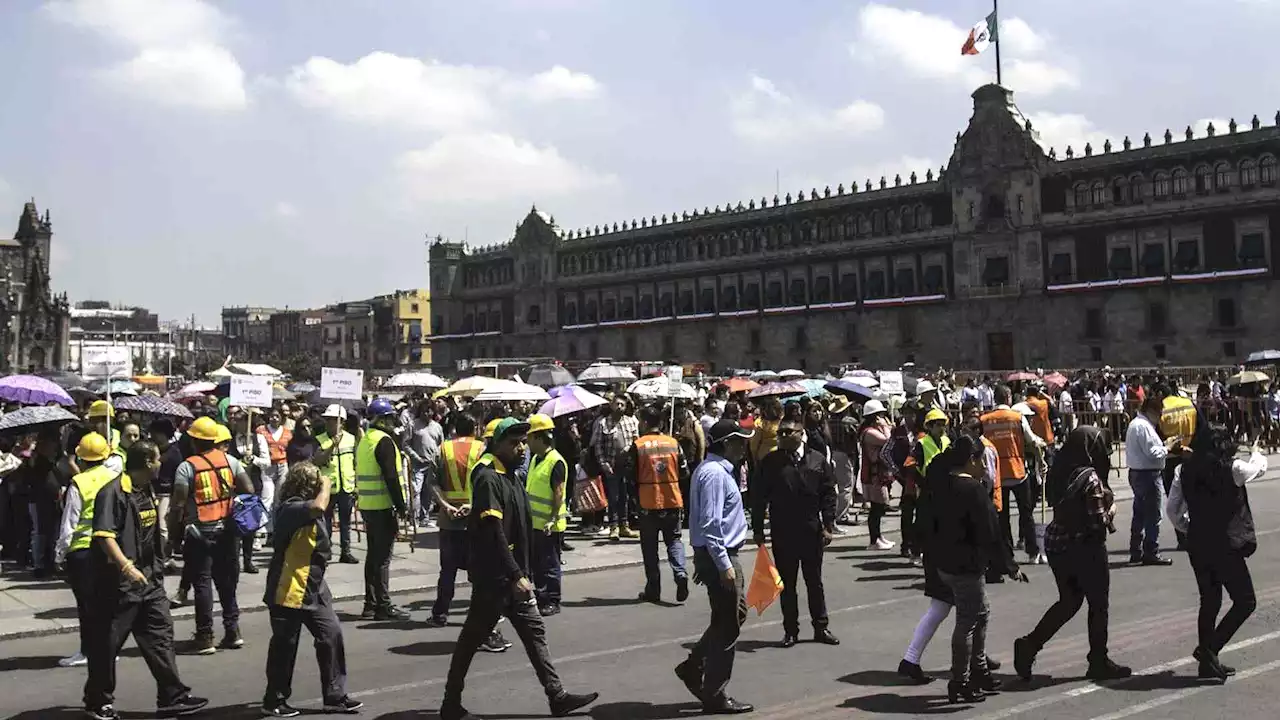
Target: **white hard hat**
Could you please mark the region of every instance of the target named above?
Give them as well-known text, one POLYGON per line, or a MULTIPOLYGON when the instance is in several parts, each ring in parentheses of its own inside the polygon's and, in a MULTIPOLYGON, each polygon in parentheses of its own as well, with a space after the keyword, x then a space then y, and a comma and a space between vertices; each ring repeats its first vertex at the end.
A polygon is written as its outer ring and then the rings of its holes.
POLYGON ((870 415, 886 413, 887 411, 884 405, 881 401, 872 399, 868 401, 863 405, 862 412, 863 417, 872 416, 870 415))
POLYGON ((1028 403, 1020 402, 1011 406, 1011 409, 1016 411, 1025 416, 1035 416, 1035 411, 1029 407, 1028 403))
POLYGON ((934 391, 938 388, 930 381, 925 379, 917 381, 916 394, 921 395, 927 392, 934 391))
POLYGON ((326 409, 322 415, 322 417, 329 418, 337 418, 344 421, 347 417, 346 409, 341 404, 331 404, 326 409))

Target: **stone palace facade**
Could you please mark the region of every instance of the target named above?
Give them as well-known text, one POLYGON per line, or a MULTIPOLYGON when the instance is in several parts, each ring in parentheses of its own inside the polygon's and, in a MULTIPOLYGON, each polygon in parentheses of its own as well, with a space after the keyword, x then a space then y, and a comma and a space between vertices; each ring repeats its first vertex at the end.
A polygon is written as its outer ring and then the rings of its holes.
POLYGON ((944 169, 832 188, 576 231, 565 231, 535 208, 508 243, 479 251, 438 239, 429 249, 434 365, 449 371, 474 358, 551 357, 578 364, 600 357, 706 365, 706 369, 795 367, 813 372, 855 360, 871 367, 895 367, 904 362, 962 368, 1200 365, 1229 364, 1258 349, 1280 344, 1280 314, 1272 264, 1280 246, 1270 228, 1280 225, 1277 158, 1280 154, 1280 114, 1265 128, 1258 118, 1194 135, 1191 129, 1085 147, 1045 150, 1002 86, 987 85, 974 92, 974 112, 944 169))

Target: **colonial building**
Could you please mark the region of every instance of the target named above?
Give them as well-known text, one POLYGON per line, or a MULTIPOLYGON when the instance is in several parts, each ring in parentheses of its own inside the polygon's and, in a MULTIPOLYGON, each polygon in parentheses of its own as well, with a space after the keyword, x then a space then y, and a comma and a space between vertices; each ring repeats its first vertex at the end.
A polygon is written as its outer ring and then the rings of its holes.
POLYGON ((813 371, 852 360, 883 368, 908 361, 965 368, 1228 363, 1277 342, 1280 321, 1272 262, 1280 249, 1271 228, 1280 224, 1277 157, 1280 153, 1280 115, 1267 128, 1256 118, 1194 136, 1191 129, 1077 148, 1045 148, 1004 87, 989 84, 973 93, 974 111, 946 166, 883 179, 564 232, 545 214, 531 210, 509 243, 480 251, 437 239, 431 248, 432 348, 437 368, 477 357, 549 355, 580 363, 600 356, 707 364, 713 367, 796 367, 813 371))
POLYGON ((0 374, 68 369, 70 361, 68 350, 70 327, 69 307, 65 293, 55 296, 50 288, 49 263, 52 234, 52 227, 48 211, 42 217, 33 201, 25 204, 13 240, 0 239, 0 374))

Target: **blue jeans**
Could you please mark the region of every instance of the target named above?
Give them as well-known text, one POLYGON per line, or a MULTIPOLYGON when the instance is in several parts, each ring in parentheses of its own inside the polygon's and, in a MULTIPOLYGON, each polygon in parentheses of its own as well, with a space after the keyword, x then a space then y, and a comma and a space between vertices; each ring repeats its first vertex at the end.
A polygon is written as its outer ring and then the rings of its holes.
POLYGON ((459 570, 467 571, 469 548, 469 538, 467 529, 443 529, 439 531, 440 571, 437 587, 437 596, 432 608, 432 618, 446 618, 455 595, 457 574, 459 570))
POLYGON ((655 597, 661 597, 661 576, 658 557, 658 549, 659 535, 666 548, 668 563, 676 580, 687 578, 685 551, 681 536, 681 510, 672 510, 660 511, 641 511, 639 532, 646 579, 645 594, 655 597))
POLYGON ((532 580, 535 587, 535 595, 539 606, 559 605, 561 601, 562 573, 561 560, 561 546, 563 534, 559 532, 547 533, 535 526, 532 541, 532 580))
POLYGON ((604 481, 608 504, 607 512, 614 526, 625 526, 629 520, 629 507, 630 495, 626 482, 626 477, 619 472, 605 476, 604 481))
POLYGON ((1160 470, 1147 470, 1129 469, 1129 483, 1134 494, 1133 501, 1133 515, 1131 523, 1130 551, 1131 555, 1141 554, 1147 557, 1156 555, 1159 548, 1158 540, 1164 499, 1164 491, 1160 470))

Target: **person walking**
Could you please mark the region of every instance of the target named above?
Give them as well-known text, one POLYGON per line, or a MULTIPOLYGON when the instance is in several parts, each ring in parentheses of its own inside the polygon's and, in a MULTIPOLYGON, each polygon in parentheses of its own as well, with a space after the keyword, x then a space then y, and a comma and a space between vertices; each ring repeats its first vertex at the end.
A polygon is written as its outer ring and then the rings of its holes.
POLYGON ((404 478, 403 458, 395 440, 397 414, 389 400, 377 397, 367 406, 371 425, 358 443, 355 461, 357 481, 358 508, 365 523, 367 547, 364 570, 365 596, 361 618, 381 621, 404 621, 409 619, 409 614, 392 604, 389 590, 390 568, 394 546, 398 532, 398 519, 408 519, 407 493, 404 478))
POLYGON ((518 634, 546 694, 553 717, 563 717, 597 700, 598 693, 572 694, 565 691, 551 661, 543 620, 537 609, 534 588, 529 578, 532 562, 532 539, 535 533, 525 486, 514 477, 527 451, 528 424, 510 417, 499 422, 486 452, 471 471, 472 507, 468 519, 472 595, 466 618, 454 648, 439 713, 441 720, 478 720, 462 706, 462 694, 472 660, 500 617, 508 618, 518 634))
POLYGON ((889 508, 889 493, 894 479, 891 471, 881 456, 881 450, 888 443, 892 429, 885 406, 879 400, 871 400, 863 405, 863 417, 859 432, 859 445, 861 449, 861 480, 864 496, 871 505, 868 520, 870 549, 891 550, 895 544, 883 536, 881 531, 882 521, 889 508))
POLYGON ((1236 670, 1221 663, 1218 655, 1257 607, 1256 594, 1246 561, 1257 550, 1257 538, 1246 485, 1266 472, 1268 459, 1260 453, 1255 440, 1248 460, 1236 459, 1237 447, 1233 436, 1223 425, 1206 426, 1202 426, 1192 441, 1190 457, 1176 469, 1166 510, 1173 525, 1185 533, 1190 560, 1199 590, 1198 645, 1192 656, 1199 662, 1199 677, 1224 681, 1236 670), (1231 598, 1232 606, 1218 622, 1224 588, 1231 598))
MULTIPOLYGON (((95 720, 117 720, 120 716, 115 709, 116 659, 131 635, 157 684, 157 716, 172 717, 194 713, 207 705, 209 700, 193 696, 178 674, 174 648, 173 624, 163 584, 163 556, 158 525, 157 499, 151 485, 160 468, 160 452, 150 441, 137 441, 127 451, 125 474, 116 476, 98 493, 92 518, 93 536, 90 560, 94 603, 87 619, 90 624, 87 674, 84 690, 84 705, 87 715, 95 720)), ((91 433, 95 439, 105 445, 103 437, 91 433)))
MULTIPOLYGON (((358 564, 359 560, 351 554, 351 531, 353 512, 356 502, 356 485, 355 454, 357 445, 355 437, 343 428, 347 415, 346 410, 341 404, 330 404, 322 414, 324 429, 317 437, 320 452, 314 457, 314 463, 326 477, 330 488, 329 503, 326 512, 327 527, 332 527, 335 515, 338 521, 340 555, 337 562, 344 564, 358 564)), ((328 544, 332 551, 332 542, 328 544)))
POLYGON ((1046 500, 1054 508, 1054 518, 1045 531, 1045 551, 1058 588, 1059 598, 1047 611, 1031 633, 1014 641, 1014 665, 1016 673, 1025 681, 1030 681, 1035 657, 1048 641, 1077 613, 1084 602, 1088 601, 1088 632, 1089 646, 1087 678, 1096 682, 1130 677, 1133 671, 1110 660, 1108 649, 1109 593, 1109 570, 1106 547, 1107 534, 1114 531, 1114 495, 1107 482, 1110 472, 1110 449, 1104 431, 1092 426, 1080 426, 1069 433, 1049 472, 1046 485, 1046 500))
POLYGON ((638 415, 642 434, 628 450, 624 460, 623 473, 636 490, 640 524, 640 539, 646 583, 638 598, 643 602, 658 603, 661 599, 661 574, 658 563, 658 544, 661 535, 676 587, 676 600, 681 603, 687 600, 689 592, 684 546, 681 537, 681 515, 685 499, 680 483, 688 474, 685 453, 676 439, 662 432, 663 418, 661 412, 653 408, 643 408, 638 415))
POLYGON ((685 660, 675 667, 675 673, 685 686, 702 704, 704 714, 737 714, 753 712, 754 706, 734 700, 726 691, 732 673, 737 641, 747 614, 743 572, 737 556, 747 537, 747 525, 736 470, 747 458, 748 442, 754 434, 733 420, 723 419, 714 424, 708 437, 708 454, 695 470, 691 482, 690 529, 696 576, 706 586, 711 612, 710 623, 685 660))
POLYGON ((561 563, 561 545, 566 528, 568 515, 566 498, 569 486, 569 470, 566 461, 553 446, 554 423, 548 415, 536 414, 529 417, 528 445, 531 453, 526 484, 526 490, 534 532, 532 538, 532 566, 531 579, 535 588, 535 597, 540 614, 545 617, 560 614, 562 574, 561 563))
POLYGON ((762 547, 765 543, 764 520, 768 514, 775 562, 783 583, 781 597, 784 632, 781 647, 790 648, 798 642, 799 634, 797 587, 798 572, 803 572, 815 642, 838 646, 839 640, 829 629, 822 574, 823 553, 834 534, 837 504, 834 468, 825 456, 803 443, 805 429, 795 420, 783 420, 778 429, 778 449, 768 454, 760 463, 760 473, 751 516, 755 544, 762 547))
POLYGON ((262 707, 264 716, 285 718, 300 716, 301 712, 289 705, 301 629, 304 625, 313 637, 319 669, 325 713, 354 714, 364 705, 346 694, 346 663, 341 623, 336 614, 325 574, 331 553, 330 525, 324 519, 330 505, 333 479, 306 461, 292 465, 278 493, 281 501, 273 518, 273 553, 268 570, 264 601, 269 610, 272 635, 269 643, 266 664, 266 687, 262 707))
POLYGON ((1007 385, 999 385, 994 389, 995 409, 980 416, 984 435, 996 449, 998 457, 998 470, 1000 477, 1001 498, 999 516, 1001 533, 1011 556, 1015 546, 1011 524, 1011 498, 1017 504, 1019 519, 1019 538, 1030 561, 1035 562, 1040 555, 1036 540, 1033 510, 1037 500, 1032 491, 1032 483, 1027 482, 1027 447, 1042 449, 1045 442, 1033 432, 1025 415, 1011 407, 1012 392, 1007 385))
POLYGON ((1159 534, 1164 492, 1161 475, 1171 448, 1180 443, 1180 436, 1174 435, 1161 440, 1156 425, 1160 420, 1163 408, 1161 399, 1153 395, 1144 400, 1138 413, 1130 423, 1126 432, 1125 449, 1129 472, 1129 483, 1133 492, 1133 510, 1130 532, 1130 562, 1147 566, 1168 567, 1174 562, 1159 555, 1159 534))
POLYGON ((470 414, 460 413, 454 416, 454 426, 457 436, 441 445, 441 461, 434 475, 427 478, 427 485, 438 509, 440 568, 436 596, 428 623, 429 627, 444 627, 448 622, 448 613, 455 594, 457 571, 466 569, 468 561, 468 544, 467 519, 471 505, 470 471, 483 455, 485 443, 476 437, 476 422, 470 414))

